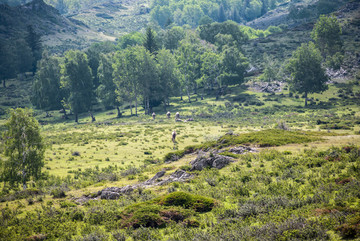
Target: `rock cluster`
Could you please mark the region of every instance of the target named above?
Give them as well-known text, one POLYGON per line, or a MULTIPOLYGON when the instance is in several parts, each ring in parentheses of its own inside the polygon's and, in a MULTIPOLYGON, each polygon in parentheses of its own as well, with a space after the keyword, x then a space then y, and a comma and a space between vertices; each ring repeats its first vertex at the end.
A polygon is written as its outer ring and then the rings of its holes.
POLYGON ((234 159, 230 157, 225 156, 216 154, 201 152, 200 152, 197 158, 191 162, 190 163, 192 167, 191 167, 190 171, 192 171, 196 170, 200 171, 207 167, 220 169, 223 168, 229 164, 229 163, 234 161, 234 159))

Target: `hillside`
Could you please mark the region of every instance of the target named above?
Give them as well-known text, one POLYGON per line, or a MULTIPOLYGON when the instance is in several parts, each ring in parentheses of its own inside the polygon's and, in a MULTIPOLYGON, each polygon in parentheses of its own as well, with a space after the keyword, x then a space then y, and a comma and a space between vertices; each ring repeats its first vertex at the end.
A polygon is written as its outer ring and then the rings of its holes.
POLYGON ((145 26, 149 24, 149 6, 150 0, 139 0, 129 1, 123 0, 125 1, 108 1, 104 3, 95 4, 88 8, 77 12, 73 14, 67 15, 72 18, 80 21, 84 23, 92 29, 92 30, 113 36, 119 36, 136 31, 144 30, 145 26))
POLYGON ((20 36, 24 36, 28 25, 32 25, 37 33, 41 35, 42 37, 43 44, 49 47, 54 52, 62 52, 67 49, 72 48, 82 48, 91 44, 92 42, 97 41, 114 40, 114 38, 94 31, 90 29, 82 23, 77 22, 63 16, 54 8, 46 4, 41 0, 36 0, 24 5, 11 7, 4 5, 0 5, 0 40, 5 41, 12 38, 15 39, 20 36))

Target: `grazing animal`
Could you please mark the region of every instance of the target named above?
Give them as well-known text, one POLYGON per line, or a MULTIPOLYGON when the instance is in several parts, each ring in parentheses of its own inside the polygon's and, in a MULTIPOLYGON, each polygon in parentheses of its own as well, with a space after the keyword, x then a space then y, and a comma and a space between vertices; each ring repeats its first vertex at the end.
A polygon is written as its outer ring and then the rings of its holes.
POLYGON ((155 112, 153 112, 152 115, 153 120, 155 120, 155 116, 156 116, 155 112))
POLYGON ((167 118, 170 119, 171 113, 168 111, 166 114, 167 118))
POLYGON ((180 115, 179 112, 176 112, 175 116, 175 120, 178 119, 180 119, 180 115))
POLYGON ((176 136, 177 134, 175 130, 172 132, 172 140, 174 144, 175 142, 176 136))

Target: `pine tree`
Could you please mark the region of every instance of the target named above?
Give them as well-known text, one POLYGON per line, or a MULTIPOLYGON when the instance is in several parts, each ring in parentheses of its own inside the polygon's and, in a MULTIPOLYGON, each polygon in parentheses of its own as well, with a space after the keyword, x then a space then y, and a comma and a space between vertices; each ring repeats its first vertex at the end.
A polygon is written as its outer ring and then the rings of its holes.
POLYGON ((148 27, 146 31, 146 33, 144 42, 143 46, 152 54, 157 52, 158 48, 155 37, 153 30, 152 31, 151 27, 148 27))
POLYGON ((33 59, 32 66, 32 70, 34 74, 36 72, 37 62, 37 61, 41 59, 42 55, 42 51, 41 36, 35 32, 32 26, 33 25, 28 25, 27 28, 27 35, 25 39, 32 52, 33 59))
POLYGON ((221 4, 219 8, 219 22, 223 22, 226 21, 226 17, 225 13, 224 6, 221 4))

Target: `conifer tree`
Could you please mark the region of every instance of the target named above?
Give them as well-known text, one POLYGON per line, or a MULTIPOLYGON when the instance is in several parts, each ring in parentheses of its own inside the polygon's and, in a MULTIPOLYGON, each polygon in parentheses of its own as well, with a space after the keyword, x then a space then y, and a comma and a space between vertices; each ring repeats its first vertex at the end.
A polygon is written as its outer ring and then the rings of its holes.
POLYGON ((150 28, 152 27, 147 27, 146 32, 145 39, 143 45, 151 54, 156 53, 156 52, 158 49, 158 47, 156 41, 154 31, 150 28))

